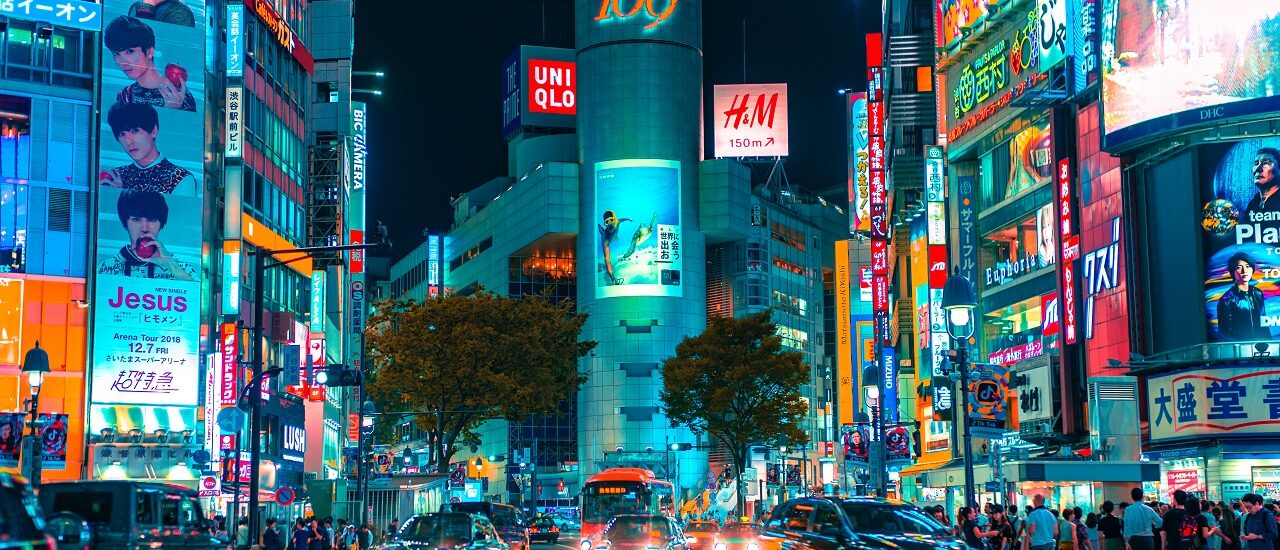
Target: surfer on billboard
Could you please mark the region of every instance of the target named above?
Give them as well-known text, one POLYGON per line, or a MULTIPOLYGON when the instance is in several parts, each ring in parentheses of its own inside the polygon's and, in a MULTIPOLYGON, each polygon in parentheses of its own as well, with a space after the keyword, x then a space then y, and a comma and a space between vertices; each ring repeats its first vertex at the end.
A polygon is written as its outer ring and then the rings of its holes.
POLYGON ((628 221, 634 221, 629 218, 623 218, 619 219, 613 210, 605 210, 603 214, 603 223, 598 228, 601 240, 604 266, 608 277, 611 284, 621 284, 621 281, 616 277, 611 252, 611 244, 617 237, 619 231, 620 223, 628 221))

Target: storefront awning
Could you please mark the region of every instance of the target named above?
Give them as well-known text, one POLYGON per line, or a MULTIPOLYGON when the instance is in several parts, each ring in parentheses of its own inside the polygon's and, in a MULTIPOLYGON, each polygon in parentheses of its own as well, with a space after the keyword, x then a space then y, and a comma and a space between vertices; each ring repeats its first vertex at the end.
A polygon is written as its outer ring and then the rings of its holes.
POLYGON ((1100 482, 1104 483, 1127 482, 1160 481, 1160 463, 1128 461, 1032 460, 1007 463, 1004 466, 1004 473, 1007 481, 1015 482, 1032 481, 1063 482, 1100 482))
POLYGON ((948 464, 948 461, 937 461, 933 462, 922 462, 911 466, 899 472, 900 477, 920 475, 944 467, 948 464))

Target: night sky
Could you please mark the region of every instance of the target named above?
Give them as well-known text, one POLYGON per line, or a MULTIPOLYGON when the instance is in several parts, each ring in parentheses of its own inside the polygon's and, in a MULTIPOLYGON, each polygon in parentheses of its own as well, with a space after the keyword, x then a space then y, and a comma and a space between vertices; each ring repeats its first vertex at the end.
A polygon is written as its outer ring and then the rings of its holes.
MULTIPOLYGON (((385 79, 357 77, 354 87, 383 89, 381 97, 356 96, 369 102, 369 219, 386 221, 395 243, 393 258, 402 256, 421 243, 424 228, 441 233, 449 228, 452 214, 448 199, 506 173, 506 143, 501 139, 502 61, 520 44, 573 48, 573 0, 485 0, 411 3, 377 0, 357 2, 355 70, 385 70, 385 79)), ((790 153, 785 169, 793 185, 817 190, 842 185, 846 178, 843 100, 835 90, 865 87, 864 34, 879 28, 879 0, 830 0, 792 3, 773 0, 704 0, 704 102, 710 108, 712 84, 743 83, 743 20, 746 25, 746 82, 784 82, 789 84, 790 153)), ((712 154, 710 129, 706 129, 706 155, 712 154)))

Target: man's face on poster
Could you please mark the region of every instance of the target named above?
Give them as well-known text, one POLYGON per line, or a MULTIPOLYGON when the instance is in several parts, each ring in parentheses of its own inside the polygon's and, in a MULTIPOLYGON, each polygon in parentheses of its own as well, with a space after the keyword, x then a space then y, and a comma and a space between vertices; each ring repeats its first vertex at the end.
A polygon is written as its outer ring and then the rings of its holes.
POLYGON ((148 70, 154 69, 154 48, 131 47, 124 50, 113 52, 113 58, 116 63, 126 75, 130 79, 137 80, 148 70))
POLYGON ((122 130, 116 138, 124 150, 134 161, 145 164, 154 158, 156 149, 155 140, 158 134, 158 128, 147 130, 140 128, 122 130))
POLYGON ((1253 175, 1255 185, 1261 190, 1265 190, 1277 186, 1280 182, 1277 181, 1276 166, 1278 159, 1271 155, 1266 153, 1260 152, 1255 157, 1253 165, 1253 175))
POLYGON ((155 241, 158 237, 158 233, 162 228, 163 224, 158 220, 152 219, 144 216, 130 215, 126 222, 126 229, 129 235, 131 246, 136 247, 141 239, 146 239, 150 241, 155 241))
POLYGON ((1231 266, 1231 273, 1234 284, 1238 286, 1243 285, 1247 285, 1252 278, 1254 268, 1246 261, 1240 260, 1231 266))

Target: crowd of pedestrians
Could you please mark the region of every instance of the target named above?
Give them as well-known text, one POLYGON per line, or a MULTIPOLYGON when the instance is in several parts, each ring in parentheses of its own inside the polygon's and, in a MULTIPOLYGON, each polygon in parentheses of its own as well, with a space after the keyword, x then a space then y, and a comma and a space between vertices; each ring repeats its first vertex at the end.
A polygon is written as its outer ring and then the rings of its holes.
MULTIPOLYGON (((332 517, 323 519, 312 517, 295 519, 291 529, 277 523, 276 519, 267 519, 263 530, 256 541, 251 541, 247 519, 241 518, 235 522, 234 530, 228 531, 224 518, 220 515, 214 519, 218 525, 219 536, 232 540, 235 550, 249 550, 253 544, 262 550, 368 550, 379 540, 376 527, 371 523, 359 525, 340 518, 335 522, 332 517)), ((395 531, 399 527, 394 520, 388 527, 384 537, 395 531)))
POLYGON ((959 508, 954 522, 948 520, 942 505, 925 510, 943 525, 954 525, 953 531, 970 549, 985 550, 1280 550, 1280 502, 1265 503, 1258 494, 1247 494, 1240 501, 1231 504, 1203 501, 1181 490, 1174 491, 1172 504, 1148 501, 1139 487, 1131 491, 1131 502, 1104 502, 1098 512, 1085 513, 1080 507, 1046 508, 1044 495, 1033 495, 1033 505, 1026 506, 1021 518, 1017 509, 989 503, 980 510, 975 506, 959 508))

